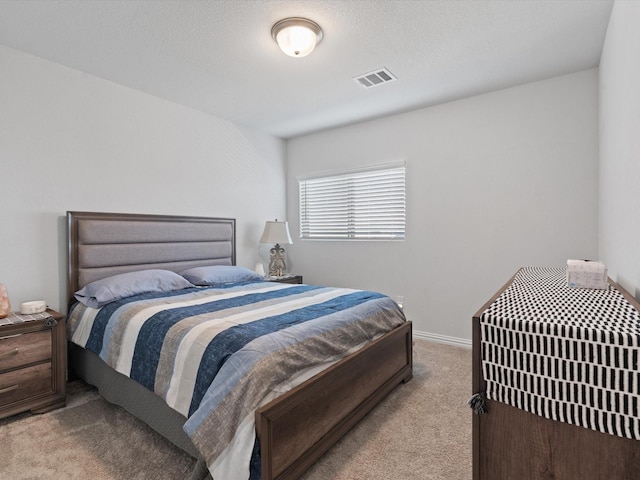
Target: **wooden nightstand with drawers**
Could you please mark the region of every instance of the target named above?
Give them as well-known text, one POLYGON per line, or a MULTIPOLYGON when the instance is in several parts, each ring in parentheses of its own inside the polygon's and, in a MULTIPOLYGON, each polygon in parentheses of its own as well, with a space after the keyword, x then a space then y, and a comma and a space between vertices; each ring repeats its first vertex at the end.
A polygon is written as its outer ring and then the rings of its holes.
POLYGON ((40 319, 0 325, 0 419, 29 410, 33 413, 43 413, 65 405, 66 387, 66 347, 65 316, 52 310, 47 310, 49 317, 40 319))
POLYGON ((276 277, 269 277, 267 281, 282 283, 298 284, 302 284, 303 282, 303 277, 300 275, 290 275, 292 276, 276 277))

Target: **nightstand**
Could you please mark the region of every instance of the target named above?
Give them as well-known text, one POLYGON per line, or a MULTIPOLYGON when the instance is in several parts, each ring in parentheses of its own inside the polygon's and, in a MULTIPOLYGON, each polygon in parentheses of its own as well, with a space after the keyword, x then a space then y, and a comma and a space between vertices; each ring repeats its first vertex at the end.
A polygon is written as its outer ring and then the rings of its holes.
POLYGON ((0 326, 0 419, 29 410, 33 413, 43 413, 65 405, 66 387, 66 339, 65 316, 48 308, 49 317, 45 318, 0 326))
POLYGON ((302 284, 303 282, 303 277, 300 275, 291 275, 293 276, 281 277, 272 277, 267 279, 268 281, 273 282, 285 283, 296 284, 302 284))

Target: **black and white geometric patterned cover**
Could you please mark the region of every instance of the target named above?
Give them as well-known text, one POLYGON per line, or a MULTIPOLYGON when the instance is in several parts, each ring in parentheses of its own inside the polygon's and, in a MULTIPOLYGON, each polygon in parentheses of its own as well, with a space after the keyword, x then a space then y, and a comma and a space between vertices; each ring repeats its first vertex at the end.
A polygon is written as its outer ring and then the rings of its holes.
POLYGON ((640 440, 640 377, 639 362, 640 338, 640 313, 612 286, 605 290, 573 288, 567 286, 565 268, 546 267, 525 267, 517 273, 513 282, 482 314, 480 320, 483 374, 487 385, 487 397, 547 418, 627 438, 640 440))

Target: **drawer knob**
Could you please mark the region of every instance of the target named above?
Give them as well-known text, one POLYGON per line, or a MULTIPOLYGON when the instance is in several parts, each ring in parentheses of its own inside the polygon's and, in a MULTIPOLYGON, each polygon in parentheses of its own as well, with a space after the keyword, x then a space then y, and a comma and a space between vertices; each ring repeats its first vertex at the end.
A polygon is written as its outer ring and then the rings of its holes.
POLYGON ((15 356, 19 354, 19 348, 16 347, 8 352, 4 353, 5 354, 0 355, 0 359, 3 358, 9 358, 15 356))

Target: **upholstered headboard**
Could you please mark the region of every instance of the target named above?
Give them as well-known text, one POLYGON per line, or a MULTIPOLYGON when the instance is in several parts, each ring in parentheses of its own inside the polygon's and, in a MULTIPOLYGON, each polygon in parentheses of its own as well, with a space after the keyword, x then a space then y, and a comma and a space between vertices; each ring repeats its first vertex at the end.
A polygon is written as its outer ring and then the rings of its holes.
POLYGON ((73 293, 90 282, 116 274, 153 268, 165 269, 178 272, 191 267, 213 265, 235 265, 235 219, 181 216, 84 212, 71 212, 67 213, 68 243, 68 276, 67 297, 70 306, 73 301, 73 293))

